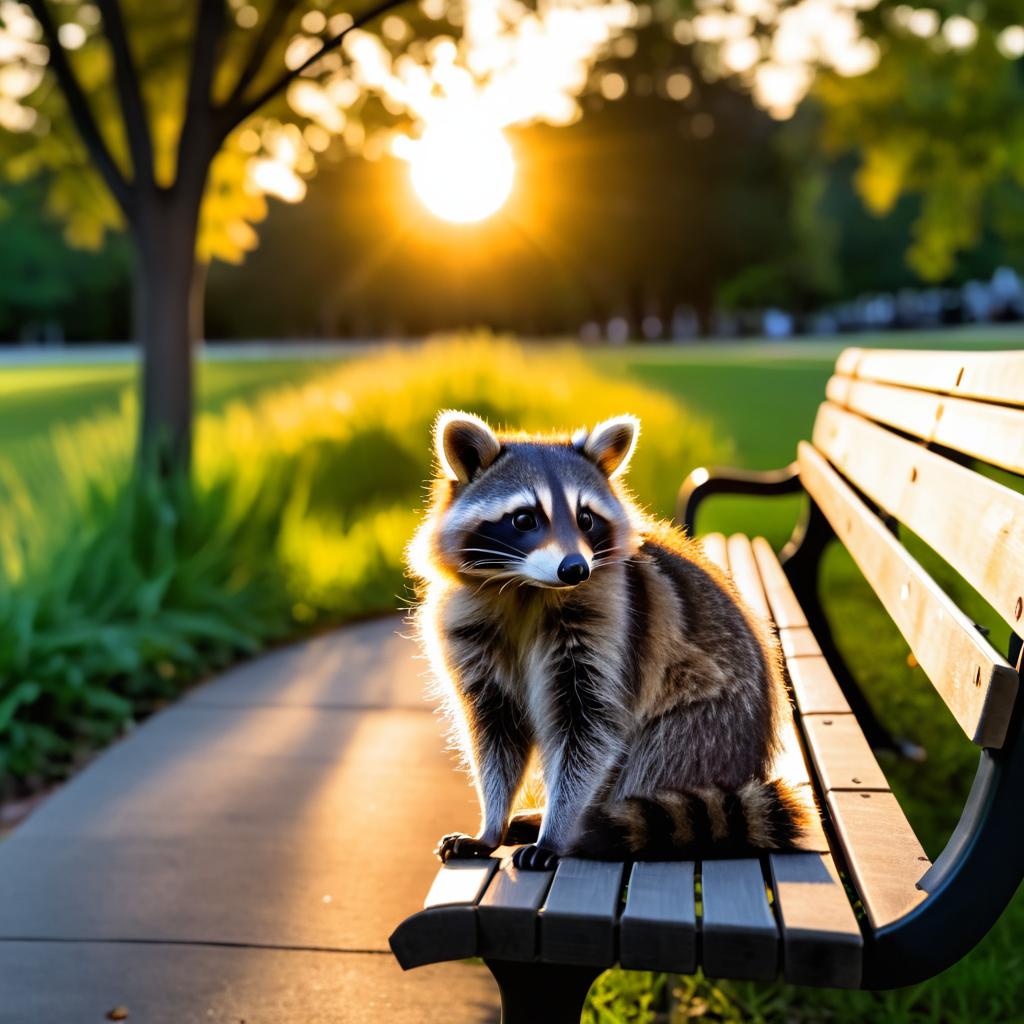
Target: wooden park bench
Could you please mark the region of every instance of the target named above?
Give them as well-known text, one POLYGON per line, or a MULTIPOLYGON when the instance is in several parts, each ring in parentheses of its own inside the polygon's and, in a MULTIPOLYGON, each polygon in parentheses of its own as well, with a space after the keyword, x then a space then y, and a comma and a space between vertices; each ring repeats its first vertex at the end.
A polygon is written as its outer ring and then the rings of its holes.
POLYGON ((680 519, 692 533, 699 504, 711 494, 807 494, 807 513, 779 559, 763 538, 707 536, 706 550, 733 578, 750 608, 775 623, 785 657, 797 723, 779 772, 804 785, 823 826, 796 851, 731 860, 623 864, 564 859, 553 873, 521 873, 500 857, 442 866, 420 911, 399 924, 390 944, 402 968, 458 958, 482 957, 499 982, 505 1022, 576 1022, 589 984, 609 966, 739 979, 781 978, 800 985, 881 989, 921 982, 958 961, 986 934, 1013 895, 1024 873, 1024 755, 1017 693, 1024 611, 1024 496, 976 469, 981 465, 1024 475, 1024 354, 872 351, 849 349, 839 357, 809 442, 800 442, 795 463, 776 473, 696 470, 680 490, 680 519), (821 554, 834 538, 843 543, 981 759, 956 830, 933 864, 925 854, 871 750, 884 735, 835 646, 819 600, 821 554), (1011 628, 1006 659, 900 543, 900 524, 940 555, 1011 628))

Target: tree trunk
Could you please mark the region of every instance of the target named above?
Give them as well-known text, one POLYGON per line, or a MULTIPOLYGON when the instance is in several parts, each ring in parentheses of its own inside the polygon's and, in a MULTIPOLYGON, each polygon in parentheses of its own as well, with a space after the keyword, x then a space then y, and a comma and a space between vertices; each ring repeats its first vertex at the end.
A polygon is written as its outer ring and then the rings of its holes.
POLYGON ((193 348, 205 341, 205 298, 209 267, 209 261, 195 259, 189 301, 190 334, 193 344, 193 348))
POLYGON ((193 329, 202 320, 195 314, 202 300, 204 275, 196 273, 195 246, 199 204, 165 192, 150 197, 135 229, 136 272, 134 304, 135 338, 142 355, 141 420, 139 458, 153 462, 161 473, 188 470, 190 464, 193 403, 193 348, 197 339, 193 329))

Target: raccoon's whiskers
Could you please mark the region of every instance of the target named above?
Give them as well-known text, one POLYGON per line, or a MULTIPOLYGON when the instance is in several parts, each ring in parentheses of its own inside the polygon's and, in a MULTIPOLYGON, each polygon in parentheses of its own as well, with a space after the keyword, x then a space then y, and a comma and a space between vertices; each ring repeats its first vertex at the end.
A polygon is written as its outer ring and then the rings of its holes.
POLYGON ((522 562, 526 560, 526 556, 523 552, 514 553, 496 552, 490 549, 476 548, 462 548, 456 549, 455 553, 480 553, 490 555, 495 560, 499 560, 503 562, 513 560, 522 562))
POLYGON ((622 557, 624 558, 619 558, 599 560, 594 560, 591 567, 593 571, 616 565, 624 564, 630 561, 630 557, 622 557))
MULTIPOLYGON (((501 545, 512 553, 525 556, 526 552, 519 548, 511 544, 496 537, 489 537, 486 538, 489 542, 501 545)), ((473 539, 468 537, 465 539, 473 539)))
POLYGON ((514 581, 520 578, 518 573, 511 572, 507 573, 499 572, 485 577, 473 593, 474 597, 478 595, 484 588, 490 584, 501 580, 514 581))

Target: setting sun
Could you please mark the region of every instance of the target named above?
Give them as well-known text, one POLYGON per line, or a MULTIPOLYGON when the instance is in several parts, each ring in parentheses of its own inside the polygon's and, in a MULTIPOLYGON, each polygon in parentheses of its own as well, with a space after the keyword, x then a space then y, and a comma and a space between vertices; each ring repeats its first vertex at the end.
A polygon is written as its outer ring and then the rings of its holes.
POLYGON ((480 221, 496 212, 508 198, 513 185, 515 166, 511 150, 503 134, 497 128, 466 124, 429 126, 420 139, 410 144, 408 158, 410 162, 412 185, 419 199, 437 217, 456 223, 470 223, 480 221))

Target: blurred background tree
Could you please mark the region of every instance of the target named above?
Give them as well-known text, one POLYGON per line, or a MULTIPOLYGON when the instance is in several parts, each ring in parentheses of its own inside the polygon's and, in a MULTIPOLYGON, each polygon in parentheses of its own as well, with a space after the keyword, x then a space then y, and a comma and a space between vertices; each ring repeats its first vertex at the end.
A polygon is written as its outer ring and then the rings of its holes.
POLYGON ((799 316, 848 297, 930 281, 957 283, 1019 259, 1024 231, 1020 170, 1023 27, 1017 4, 948 1, 926 8, 878 0, 687 0, 559 0, 536 6, 515 0, 378 4, 372 33, 356 29, 346 5, 294 0, 90 3, 0 0, 0 139, 7 220, 0 259, 13 270, 0 290, 0 334, 124 337, 126 272, 134 272, 134 336, 144 343, 144 444, 163 432, 180 463, 188 459, 192 346, 205 311, 210 334, 223 337, 416 335, 443 327, 484 323, 525 333, 673 337, 762 329, 764 320, 742 318, 775 306, 799 316), (406 165, 432 126, 456 120, 469 135, 478 121, 512 142, 518 167, 511 199, 496 215, 475 225, 445 225, 413 197, 406 165), (267 196, 302 207, 278 207, 263 230, 270 243, 240 270, 268 210, 267 196), (94 262, 62 249, 53 220, 73 246, 101 247, 94 262))
POLYGON ((455 17, 468 44, 504 42, 499 69, 479 45, 455 46, 444 3, 430 14, 413 7, 414 26, 397 17, 383 23, 384 40, 356 31, 405 1, 383 0, 356 13, 334 4, 289 0, 199 0, 188 8, 171 0, 99 0, 95 3, 3 0, 0 7, 0 156, 10 180, 41 182, 48 210, 63 220, 71 244, 96 248, 109 230, 127 230, 134 256, 134 335, 143 351, 141 445, 175 465, 188 465, 191 444, 192 342, 199 335, 205 267, 211 257, 234 262, 257 244, 253 224, 265 216, 267 194, 297 202, 320 154, 337 141, 356 151, 374 143, 374 125, 423 116, 433 103, 461 99, 476 79, 500 72, 514 109, 501 124, 528 118, 571 119, 577 67, 620 27, 631 8, 626 4, 553 3, 541 15, 515 3, 464 24, 461 7, 455 17), (543 70, 551 110, 524 107, 531 90, 514 91, 532 54, 507 46, 524 24, 549 55, 543 70), (587 33, 561 32, 576 45, 561 53, 558 29, 592 15, 587 6, 598 9, 587 33), (432 36, 443 44, 427 49, 424 40, 432 36), (471 68, 468 54, 484 58, 471 68))
MULTIPOLYGON (((187 463, 190 454, 192 402, 191 347, 202 288, 198 270, 212 254, 233 259, 252 244, 247 227, 265 213, 258 168, 251 171, 237 139, 238 126, 283 92, 318 57, 335 50, 355 24, 349 15, 331 32, 324 18, 319 46, 284 66, 283 51, 301 27, 299 5, 285 0, 258 7, 238 6, 232 19, 223 0, 200 0, 192 11, 174 3, 122 3, 118 0, 50 5, 44 0, 31 0, 26 6, 7 2, 1 8, 4 47, 2 73, 5 168, 14 180, 40 180, 45 188, 47 207, 65 221, 68 241, 79 246, 99 246, 106 231, 125 227, 133 242, 135 268, 134 335, 143 349, 142 445, 148 449, 159 443, 173 463, 187 463)), ((380 3, 363 16, 369 20, 398 2, 380 3)))
POLYGON ((940 281, 953 286, 1020 262, 1019 187, 1004 157, 1011 144, 999 122, 1020 88, 1020 65, 1012 50, 1024 30, 988 9, 984 44, 963 45, 965 15, 932 18, 933 36, 925 38, 901 26, 899 15, 832 0, 780 4, 762 0, 708 0, 699 6, 670 3, 638 8, 637 22, 609 43, 584 88, 582 120, 555 131, 536 125, 513 132, 519 171, 514 195, 499 215, 473 229, 444 227, 411 201, 398 163, 349 161, 313 181, 305 209, 279 209, 269 219, 266 247, 242 270, 221 266, 212 279, 211 324, 218 336, 336 336, 413 335, 443 327, 482 323, 530 334, 577 333, 581 325, 607 338, 609 323, 628 324, 630 336, 686 337, 699 325, 702 333, 760 332, 763 320, 745 315, 774 306, 799 316, 841 300, 940 281), (962 203, 976 186, 980 218, 931 216, 928 211, 943 192, 932 148, 945 150, 967 168, 962 203), (904 177, 877 155, 888 144, 918 146, 904 177), (977 94, 959 114, 959 75, 971 75, 977 94), (990 145, 993 167, 980 176, 972 151, 990 145), (280 272, 285 260, 304 284, 298 294, 280 272), (302 241, 317 236, 315 253, 302 241), (903 73, 903 47, 912 71, 903 73))
POLYGON ((902 195, 920 197, 906 258, 924 280, 941 281, 955 272, 957 256, 971 249, 991 230, 1016 257, 1024 240, 1024 208, 1020 188, 1024 181, 1024 29, 1021 5, 1015 0, 941 0, 921 7, 898 0, 700 0, 695 4, 688 1, 668 17, 674 37, 693 42, 706 75, 734 77, 749 90, 756 103, 781 121, 792 117, 809 94, 820 112, 818 139, 825 154, 858 153, 856 186, 868 209, 879 216, 891 213, 902 195))

